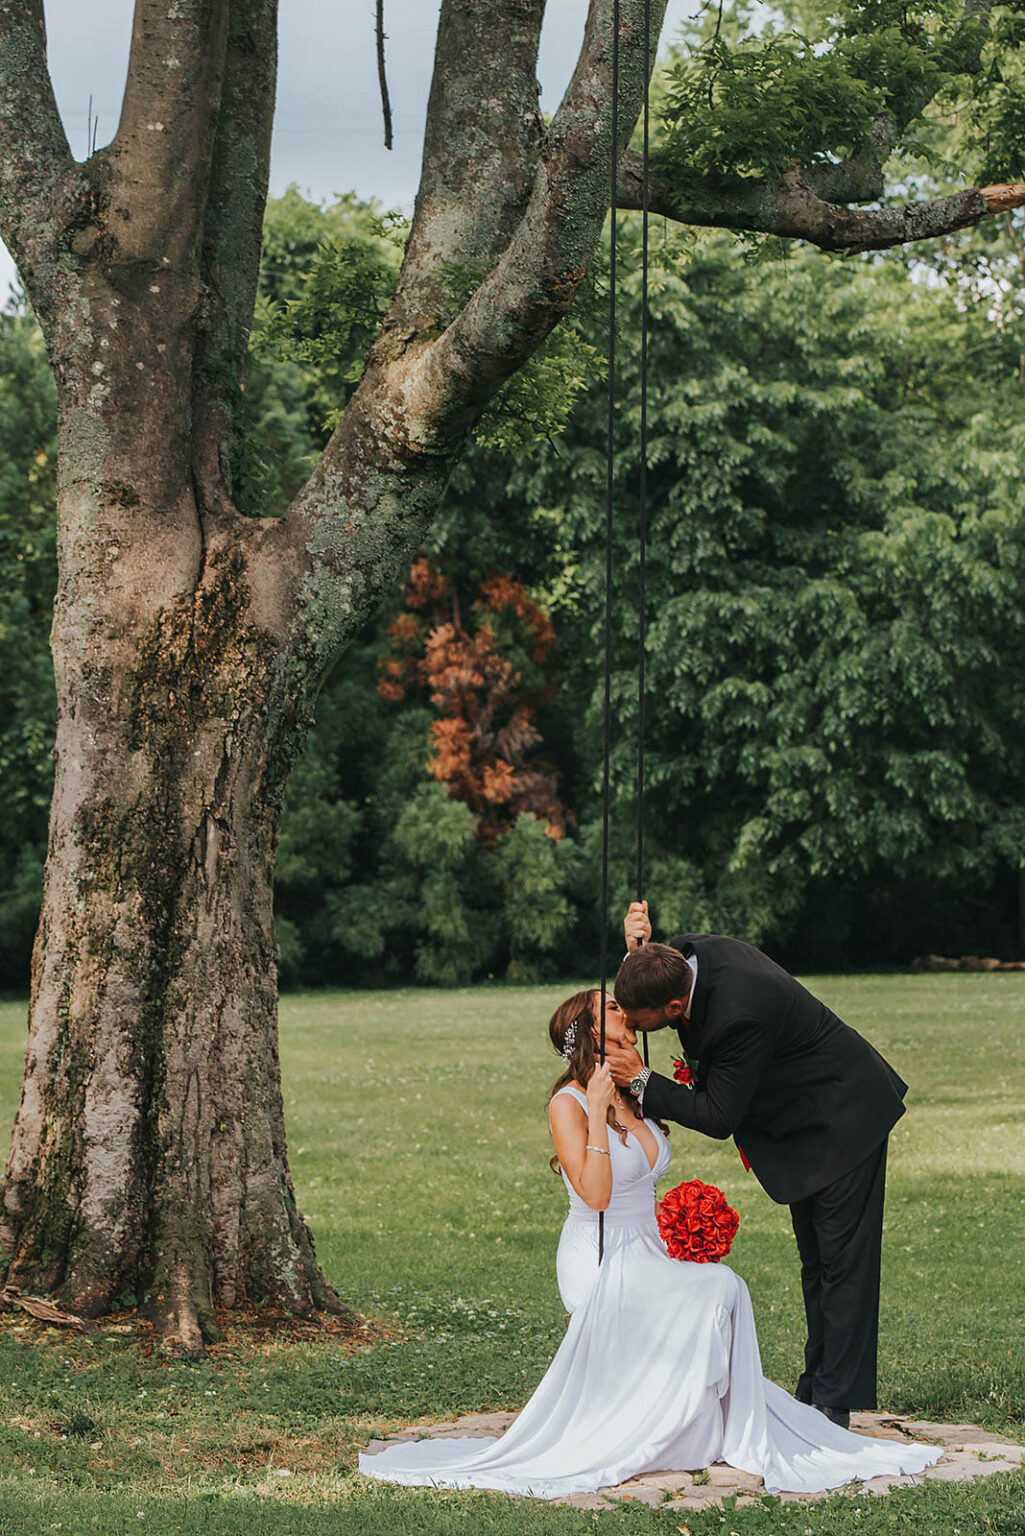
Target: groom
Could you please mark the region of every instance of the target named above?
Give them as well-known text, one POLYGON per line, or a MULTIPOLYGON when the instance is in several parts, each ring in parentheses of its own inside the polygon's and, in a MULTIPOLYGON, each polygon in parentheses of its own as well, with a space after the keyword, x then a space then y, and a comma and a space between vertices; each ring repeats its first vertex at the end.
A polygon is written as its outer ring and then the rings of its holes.
POLYGON ((674 1026, 694 1072, 693 1087, 680 1085, 646 1068, 634 1046, 610 1043, 606 1054, 615 1083, 634 1092, 647 1118, 666 1118, 719 1140, 733 1135, 752 1170, 773 1201, 789 1204, 799 1251, 808 1336, 796 1396, 846 1427, 851 1409, 875 1408, 880 1264, 887 1136, 904 1109, 905 1084, 870 1044, 763 953, 740 941, 716 935, 680 934, 667 945, 652 943, 646 902, 634 902, 624 923, 629 952, 616 975, 615 996, 634 1032, 674 1026))

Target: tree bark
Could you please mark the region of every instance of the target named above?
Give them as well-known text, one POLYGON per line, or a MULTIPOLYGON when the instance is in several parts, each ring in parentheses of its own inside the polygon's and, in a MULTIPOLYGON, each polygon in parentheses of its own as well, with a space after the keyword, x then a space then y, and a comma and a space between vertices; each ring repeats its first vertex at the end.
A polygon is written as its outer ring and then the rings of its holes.
POLYGON ((101 666, 61 646, 55 795, 42 917, 34 956, 28 1055, 4 1199, 3 1243, 11 1256, 10 1282, 53 1293, 72 1310, 94 1318, 131 1292, 172 1342, 192 1350, 213 1333, 213 1308, 270 1299, 297 1313, 340 1305, 317 1268, 309 1233, 298 1212, 287 1163, 276 1040, 276 976, 271 894, 273 858, 285 772, 302 739, 301 701, 288 692, 287 673, 250 620, 244 558, 225 548, 208 551, 194 596, 155 613, 149 625, 105 647, 101 666))
POLYGON ((127 317, 116 287, 97 279, 85 285, 93 329, 65 376, 60 404, 59 583, 53 631, 58 710, 54 793, 42 915, 34 952, 27 1060, 10 1161, 3 1188, 0 1239, 10 1258, 9 1283, 52 1293, 73 1311, 93 1318, 133 1294, 174 1346, 194 1350, 215 1333, 214 1308, 269 1299, 299 1313, 342 1306, 320 1273, 288 1171, 277 1050, 272 874, 283 787, 311 716, 312 692, 285 638, 288 625, 264 587, 266 524, 200 517, 191 465, 190 390, 196 292, 169 273, 155 276, 127 317))
POLYGON ((271 876, 284 782, 305 735, 317 682, 298 660, 273 537, 281 525, 239 517, 230 498, 232 405, 239 389, 258 267, 274 78, 274 0, 138 0, 122 119, 115 143, 79 168, 69 158, 46 75, 40 0, 0 0, 0 119, 21 129, 0 148, 0 211, 45 334, 59 400, 58 591, 52 632, 58 711, 54 791, 42 913, 34 951, 27 1055, 12 1150, 0 1197, 0 1235, 11 1284, 54 1293, 75 1312, 94 1317, 133 1295, 173 1346, 196 1352, 216 1331, 215 1308, 270 1299, 297 1313, 345 1310, 319 1270, 288 1171, 278 1060, 271 876))

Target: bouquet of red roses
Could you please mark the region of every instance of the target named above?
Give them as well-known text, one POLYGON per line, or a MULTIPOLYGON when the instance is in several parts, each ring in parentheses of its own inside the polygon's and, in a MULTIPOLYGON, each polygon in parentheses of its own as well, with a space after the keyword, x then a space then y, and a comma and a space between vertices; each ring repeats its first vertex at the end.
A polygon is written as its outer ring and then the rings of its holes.
POLYGON ((719 1262, 728 1253, 739 1225, 739 1214, 727 1203, 724 1194, 716 1187, 695 1179, 681 1184, 667 1193, 662 1200, 657 1217, 660 1234, 670 1256, 685 1261, 698 1263, 719 1262))

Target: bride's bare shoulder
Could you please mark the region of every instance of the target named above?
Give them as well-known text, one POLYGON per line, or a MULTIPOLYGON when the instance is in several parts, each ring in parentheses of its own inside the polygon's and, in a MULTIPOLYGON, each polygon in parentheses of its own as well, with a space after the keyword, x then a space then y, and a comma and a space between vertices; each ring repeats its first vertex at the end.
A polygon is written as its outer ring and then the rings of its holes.
POLYGON ((585 1096, 585 1090, 578 1084, 574 1083, 565 1085, 554 1094, 549 1103, 549 1118, 554 1124, 556 1120, 568 1123, 587 1116, 585 1106, 581 1101, 585 1096))

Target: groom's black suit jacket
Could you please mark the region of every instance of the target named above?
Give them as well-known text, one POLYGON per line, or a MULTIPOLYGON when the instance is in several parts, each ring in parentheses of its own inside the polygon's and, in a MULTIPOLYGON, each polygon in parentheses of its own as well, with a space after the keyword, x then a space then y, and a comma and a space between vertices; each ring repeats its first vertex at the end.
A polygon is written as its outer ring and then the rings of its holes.
POLYGON ((671 944, 698 961, 689 1021, 681 1021, 680 1038, 687 1056, 697 1063, 693 1090, 653 1072, 644 1091, 644 1115, 669 1119, 720 1140, 733 1135, 767 1193, 780 1204, 801 1200, 848 1172, 882 1142, 903 1112, 906 1085, 871 1045, 766 955, 741 941, 717 935, 680 935, 671 944))

